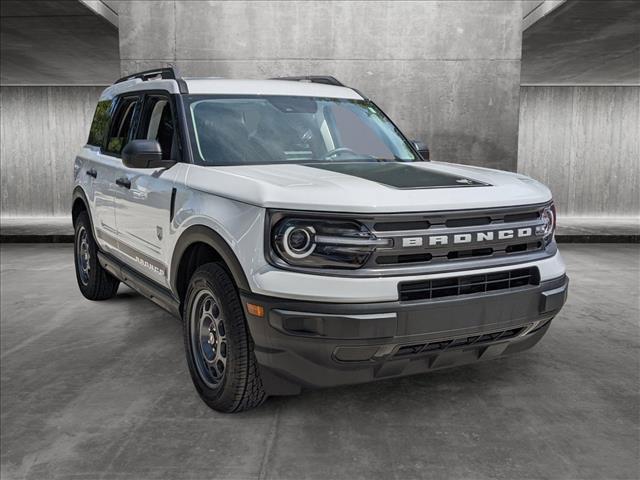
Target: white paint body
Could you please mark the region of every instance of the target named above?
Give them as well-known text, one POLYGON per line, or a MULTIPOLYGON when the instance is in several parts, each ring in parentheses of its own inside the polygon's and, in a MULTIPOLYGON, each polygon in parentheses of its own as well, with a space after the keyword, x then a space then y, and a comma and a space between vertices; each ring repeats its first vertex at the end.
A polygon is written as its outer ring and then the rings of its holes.
MULTIPOLYGON (((76 159, 75 178, 88 200, 96 238, 100 247, 168 289, 175 244, 185 230, 194 225, 203 225, 215 231, 227 242, 243 269, 252 292, 275 297, 324 302, 360 303, 398 300, 398 282, 464 275, 464 271, 436 274, 370 278, 299 273, 274 267, 265 258, 265 211, 270 208, 365 214, 450 211, 540 204, 551 201, 551 193, 545 186, 523 175, 483 168, 436 162, 415 162, 418 168, 462 176, 490 185, 470 188, 399 189, 357 177, 296 164, 231 166, 216 167, 179 163, 168 169, 128 169, 119 158, 102 154, 97 148, 85 146, 76 159), (162 274, 149 268, 126 252, 125 245, 165 266, 162 274), (115 179, 125 175, 132 180, 131 190, 125 191, 116 185, 115 179), (173 222, 168 219, 172 188, 177 190, 173 222), (96 180, 84 173, 93 168, 99 173, 96 180), (103 233, 114 238, 105 242, 103 233)), ((245 93, 279 95, 298 95, 362 99, 355 91, 344 87, 285 81, 237 81, 212 79, 186 80, 190 93, 245 93)), ((177 82, 170 80, 145 81, 133 80, 109 87, 100 98, 109 98, 125 92, 152 89, 178 93, 177 82)), ((542 281, 558 277, 566 273, 562 257, 558 254, 547 259, 519 264, 523 267, 535 265, 539 268, 542 281)), ((482 273, 513 269, 514 265, 471 270, 466 273, 482 273)))

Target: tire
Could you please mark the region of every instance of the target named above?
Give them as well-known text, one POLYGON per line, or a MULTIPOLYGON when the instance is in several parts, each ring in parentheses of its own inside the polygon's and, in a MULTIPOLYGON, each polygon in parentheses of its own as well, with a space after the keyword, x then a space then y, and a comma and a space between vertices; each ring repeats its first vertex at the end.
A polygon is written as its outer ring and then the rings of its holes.
POLYGON ((254 345, 245 318, 237 290, 226 270, 218 263, 208 263, 198 268, 191 279, 186 294, 183 315, 183 330, 187 363, 194 386, 202 399, 210 408, 223 413, 240 412, 254 408, 262 404, 266 398, 253 349, 254 345))
POLYGON ((116 295, 118 288, 120 282, 108 272, 99 264, 97 256, 98 249, 92 232, 90 220, 87 212, 83 211, 79 215, 75 223, 74 248, 74 259, 77 282, 80 290, 85 298, 96 301, 109 299, 116 295))

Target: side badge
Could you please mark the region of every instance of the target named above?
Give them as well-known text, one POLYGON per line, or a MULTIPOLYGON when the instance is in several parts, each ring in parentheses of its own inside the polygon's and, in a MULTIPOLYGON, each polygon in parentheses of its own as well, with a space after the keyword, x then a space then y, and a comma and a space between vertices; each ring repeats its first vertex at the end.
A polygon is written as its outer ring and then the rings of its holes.
POLYGON ((161 227, 159 226, 156 227, 156 232, 158 240, 162 240, 163 236, 163 231, 161 227))

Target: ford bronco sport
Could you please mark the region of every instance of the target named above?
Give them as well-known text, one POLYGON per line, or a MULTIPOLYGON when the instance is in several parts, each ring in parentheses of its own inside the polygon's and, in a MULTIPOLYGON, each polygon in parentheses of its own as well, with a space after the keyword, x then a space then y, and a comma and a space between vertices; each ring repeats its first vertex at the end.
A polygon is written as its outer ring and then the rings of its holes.
POLYGON ((243 411, 261 404, 268 395, 297 394, 302 389, 373 381, 498 357, 527 349, 539 341, 566 300, 568 278, 554 239, 555 211, 548 188, 520 174, 428 160, 372 101, 331 77, 296 77, 258 81, 209 78, 180 78, 172 67, 130 75, 107 88, 100 97, 87 142, 75 160, 72 214, 75 231, 75 264, 79 289, 88 300, 113 298, 121 281, 183 320, 186 361, 197 392, 211 408, 225 412, 243 411))

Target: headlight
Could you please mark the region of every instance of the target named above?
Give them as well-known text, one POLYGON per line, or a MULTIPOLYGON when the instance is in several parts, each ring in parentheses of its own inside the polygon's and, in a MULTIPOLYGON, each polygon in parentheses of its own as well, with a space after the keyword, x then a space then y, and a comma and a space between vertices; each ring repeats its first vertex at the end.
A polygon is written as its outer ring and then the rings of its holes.
POLYGON ((285 230, 279 243, 287 257, 294 259, 300 259, 305 258, 312 254, 316 247, 315 238, 315 228, 312 226, 306 226, 288 225, 285 230))
POLYGON ((541 215, 542 225, 537 228, 541 229, 540 233, 542 234, 546 244, 550 242, 553 237, 556 225, 556 213, 554 203, 542 209, 541 215))
POLYGON ((363 225, 355 221, 350 220, 294 217, 285 217, 281 214, 276 214, 272 219, 272 224, 270 230, 271 252, 277 261, 283 261, 292 266, 320 268, 344 268, 353 269, 358 268, 365 264, 369 257, 377 248, 391 245, 391 239, 378 239, 363 225))

